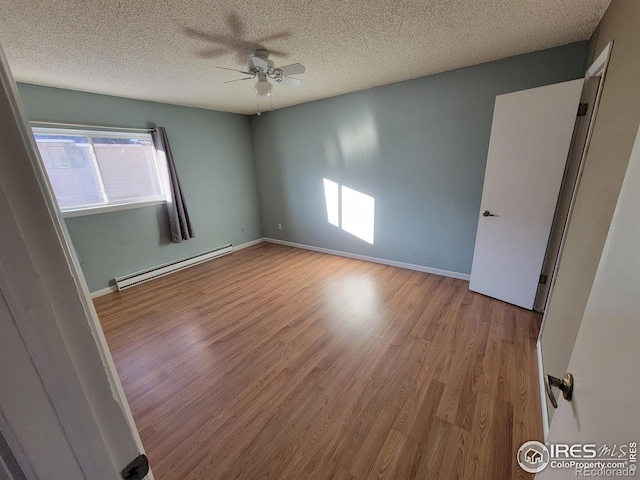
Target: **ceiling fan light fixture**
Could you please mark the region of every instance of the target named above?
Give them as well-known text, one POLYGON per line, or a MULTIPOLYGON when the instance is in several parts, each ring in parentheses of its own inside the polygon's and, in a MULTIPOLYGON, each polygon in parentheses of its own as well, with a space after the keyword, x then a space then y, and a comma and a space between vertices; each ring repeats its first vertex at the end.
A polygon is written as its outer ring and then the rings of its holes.
POLYGON ((254 86, 254 90, 256 94, 260 97, 269 97, 271 93, 271 85, 266 79, 259 79, 254 86))
POLYGON ((269 59, 269 52, 263 49, 252 51, 248 64, 248 68, 244 71, 226 67, 215 67, 224 70, 230 70, 247 75, 246 77, 225 81, 224 84, 245 80, 257 79, 253 89, 258 98, 266 98, 271 96, 272 88, 272 83, 269 79, 281 85, 291 87, 296 87, 301 84, 301 80, 291 76, 305 73, 305 67, 299 63, 287 65, 280 67, 275 67, 274 62, 269 59))

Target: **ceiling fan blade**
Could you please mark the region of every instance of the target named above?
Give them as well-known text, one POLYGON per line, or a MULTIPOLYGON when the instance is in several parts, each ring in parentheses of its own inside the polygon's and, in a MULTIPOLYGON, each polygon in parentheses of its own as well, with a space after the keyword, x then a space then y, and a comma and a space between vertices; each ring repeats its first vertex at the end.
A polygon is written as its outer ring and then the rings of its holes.
POLYGON ((251 80, 255 78, 255 76, 250 76, 252 77, 247 77, 233 80, 222 82, 225 84, 240 81, 247 80, 251 80))
POLYGON ((283 76, 281 77, 275 78, 274 81, 283 85, 295 87, 299 86, 301 84, 301 80, 295 78, 283 76))
POLYGON ((213 58, 217 58, 223 55, 229 51, 228 49, 224 48, 218 48, 216 49, 210 49, 199 52, 198 55, 201 58, 207 58, 205 59, 213 58))
POLYGON ((254 73, 240 70, 223 67, 215 66, 215 68, 220 69, 232 71, 245 74, 246 75, 251 75, 255 76, 254 73))
POLYGON ((292 64, 280 67, 277 67, 277 70, 281 70, 285 76, 293 75, 304 74, 306 69, 305 68, 302 64, 298 63, 294 64, 292 64))
POLYGON ((285 58, 290 56, 289 55, 287 52, 286 52, 278 50, 269 49, 270 55, 272 55, 285 58))
POLYGON ((259 44, 263 44, 269 42, 276 41, 274 40, 286 39, 290 37, 291 33, 287 31, 286 32, 282 32, 273 34, 268 36, 259 38, 260 39, 255 40, 255 43, 259 44))
POLYGON ((212 34, 194 29, 186 27, 182 30, 189 36, 203 40, 221 44, 233 45, 233 39, 222 35, 212 34))
POLYGON ((244 38, 245 34, 244 29, 244 25, 239 16, 232 12, 227 18, 227 22, 231 28, 233 33, 234 38, 244 38))
POLYGON ((259 57, 253 56, 250 57, 252 63, 255 68, 259 68, 265 70, 265 71, 269 69, 269 65, 266 61, 259 57))

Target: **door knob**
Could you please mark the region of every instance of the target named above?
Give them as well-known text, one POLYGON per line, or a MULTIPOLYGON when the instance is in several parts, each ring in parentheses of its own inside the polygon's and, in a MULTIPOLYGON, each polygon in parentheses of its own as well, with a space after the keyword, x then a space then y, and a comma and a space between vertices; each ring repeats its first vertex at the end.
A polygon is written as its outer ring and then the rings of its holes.
POLYGON ((568 373, 561 379, 548 375, 545 376, 545 390, 554 408, 558 408, 557 400, 553 392, 552 387, 556 387, 561 390, 565 399, 569 401, 572 399, 573 385, 574 385, 572 373, 568 373))
POLYGON ((489 211, 487 210, 483 210, 482 213, 483 216, 486 217, 493 217, 498 215, 493 214, 489 211))

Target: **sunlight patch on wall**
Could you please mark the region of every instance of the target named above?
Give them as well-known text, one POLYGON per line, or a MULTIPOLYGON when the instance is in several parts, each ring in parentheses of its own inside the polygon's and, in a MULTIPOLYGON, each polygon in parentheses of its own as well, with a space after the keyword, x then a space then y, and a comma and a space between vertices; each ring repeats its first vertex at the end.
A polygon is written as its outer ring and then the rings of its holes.
POLYGON ((346 232, 351 234, 370 244, 374 244, 375 206, 375 198, 332 181, 325 178, 323 179, 328 222, 333 225, 340 228, 346 232))
POLYGON ((328 220, 329 223, 337 227, 340 227, 339 216, 340 218, 339 199, 339 187, 337 183, 325 178, 323 179, 328 220))
POLYGON ((344 186, 341 187, 342 207, 342 229, 347 232, 371 244, 374 244, 374 218, 375 202, 374 198, 370 196, 344 186))

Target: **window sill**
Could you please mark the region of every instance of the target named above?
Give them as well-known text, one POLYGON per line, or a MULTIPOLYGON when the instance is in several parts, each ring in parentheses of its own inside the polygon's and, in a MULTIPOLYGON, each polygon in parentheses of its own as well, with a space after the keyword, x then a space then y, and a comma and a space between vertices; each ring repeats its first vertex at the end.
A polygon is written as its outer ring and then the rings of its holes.
POLYGON ((165 204, 167 200, 154 200, 150 201, 119 204, 96 207, 64 211, 60 213, 63 218, 67 218, 91 215, 107 213, 124 210, 134 209, 158 205, 165 204))

